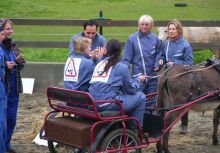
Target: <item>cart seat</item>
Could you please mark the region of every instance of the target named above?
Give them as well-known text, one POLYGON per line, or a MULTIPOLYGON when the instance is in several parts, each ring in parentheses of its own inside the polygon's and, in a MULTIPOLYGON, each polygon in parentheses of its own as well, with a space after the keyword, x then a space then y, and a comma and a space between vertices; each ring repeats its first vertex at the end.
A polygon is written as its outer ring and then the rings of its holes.
POLYGON ((112 118, 113 119, 119 118, 125 115, 122 104, 118 101, 117 100, 113 100, 95 101, 91 95, 89 93, 81 91, 64 89, 64 88, 53 87, 49 87, 47 90, 47 95, 49 104, 52 109, 58 112, 62 112, 72 114, 79 116, 95 119, 99 120, 108 119, 112 118), (99 104, 104 104, 107 103, 114 103, 120 107, 119 111, 106 111, 98 112, 96 106, 99 104))

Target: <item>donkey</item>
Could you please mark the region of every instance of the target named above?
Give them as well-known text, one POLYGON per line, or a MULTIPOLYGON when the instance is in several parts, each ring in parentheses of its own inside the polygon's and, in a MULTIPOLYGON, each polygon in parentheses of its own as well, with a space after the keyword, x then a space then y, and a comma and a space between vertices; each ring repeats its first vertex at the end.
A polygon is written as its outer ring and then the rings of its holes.
MULTIPOLYGON (((217 71, 215 67, 218 65, 214 64, 206 67, 200 68, 196 68, 188 66, 180 65, 175 65, 168 69, 164 74, 160 76, 158 84, 158 96, 157 103, 158 109, 162 108, 166 108, 186 103, 191 100, 206 92, 218 89, 220 88, 220 83, 219 85, 220 77, 220 72, 217 71)), ((211 109, 214 110, 213 121, 213 127, 214 125, 212 139, 213 146, 218 144, 217 132, 219 123, 220 113, 220 100, 216 97, 217 100, 206 100, 203 102, 195 105, 194 109, 199 109, 202 111, 206 111, 211 109), (205 105, 205 107, 198 107, 202 105, 205 105)), ((157 147, 158 153, 163 152, 168 153, 170 152, 168 148, 168 141, 169 133, 170 132, 166 133, 161 141, 157 143, 157 147)), ((174 119, 176 114, 171 117, 174 119)))

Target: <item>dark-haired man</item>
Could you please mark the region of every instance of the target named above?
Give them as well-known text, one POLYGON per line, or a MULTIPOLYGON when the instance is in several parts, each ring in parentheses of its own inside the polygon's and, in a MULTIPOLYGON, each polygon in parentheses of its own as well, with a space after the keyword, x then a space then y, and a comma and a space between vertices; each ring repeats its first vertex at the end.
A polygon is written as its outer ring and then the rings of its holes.
POLYGON ((83 25, 84 31, 76 34, 72 36, 72 37, 69 44, 70 54, 71 55, 74 51, 74 45, 73 43, 76 38, 81 37, 86 37, 92 39, 91 51, 92 51, 99 47, 104 47, 105 43, 105 38, 101 35, 97 33, 98 27, 98 23, 94 20, 90 20, 86 21, 83 25))

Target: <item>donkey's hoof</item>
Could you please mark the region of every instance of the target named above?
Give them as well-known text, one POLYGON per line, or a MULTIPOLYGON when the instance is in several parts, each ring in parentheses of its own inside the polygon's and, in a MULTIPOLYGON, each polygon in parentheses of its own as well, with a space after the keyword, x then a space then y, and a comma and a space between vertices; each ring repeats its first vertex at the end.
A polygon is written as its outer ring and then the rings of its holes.
POLYGON ((165 152, 163 153, 171 153, 168 149, 163 151, 165 152))
POLYGON ((188 132, 188 126, 184 125, 180 125, 180 132, 178 133, 183 134, 187 134, 188 132))
POLYGON ((163 153, 163 151, 162 147, 160 147, 158 148, 157 146, 156 153, 163 153))
POLYGON ((217 141, 216 141, 212 141, 212 143, 214 146, 219 144, 218 143, 217 141))
POLYGON ((212 142, 213 145, 218 145, 219 142, 217 137, 212 136, 213 141, 212 142))

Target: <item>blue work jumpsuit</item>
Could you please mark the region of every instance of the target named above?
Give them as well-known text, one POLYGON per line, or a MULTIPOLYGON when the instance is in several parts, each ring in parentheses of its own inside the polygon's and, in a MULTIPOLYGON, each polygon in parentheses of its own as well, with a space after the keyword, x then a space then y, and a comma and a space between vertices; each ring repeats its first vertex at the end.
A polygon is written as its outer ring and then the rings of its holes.
MULTIPOLYGON (((16 48, 12 48, 9 52, 3 45, 2 47, 3 51, 4 49, 5 61, 15 61, 17 65, 14 66, 13 69, 10 70, 6 68, 6 79, 8 88, 6 89, 8 90, 7 97, 7 140, 5 145, 6 147, 6 151, 10 149, 11 147, 11 146, 10 142, 16 125, 17 112, 19 100, 19 93, 20 93, 22 89, 20 91, 21 86, 20 69, 20 64, 16 62, 16 61, 15 53, 17 52, 21 53, 20 52, 19 50, 13 50, 16 48), (19 79, 19 83, 18 81, 19 79)), ((13 47, 16 45, 12 42, 13 47)), ((23 69, 23 66, 22 67, 23 69)))
MULTIPOLYGON (((97 33, 94 39, 92 39, 91 51, 92 51, 98 47, 104 47, 106 41, 104 37, 101 35, 97 33)), ((84 35, 85 37, 84 32, 79 32, 81 33, 78 33, 72 36, 72 37, 69 44, 70 56, 74 51, 74 42, 73 44, 74 40, 75 40, 79 37, 84 37, 84 35)))
MULTIPOLYGON (((165 64, 169 62, 173 62, 175 65, 180 64, 185 65, 189 65, 189 66, 193 65, 193 51, 191 46, 188 41, 183 38, 183 36, 180 36, 177 40, 173 41, 169 40, 169 39, 164 42, 161 48, 162 50, 163 55, 162 58, 165 64)), ((188 125, 188 113, 181 119, 182 121, 181 125, 188 125)))
MULTIPOLYGON (((132 76, 136 76, 141 74, 144 75, 152 76, 156 76, 157 74, 154 70, 154 68, 159 67, 159 59, 161 59, 162 53, 161 55, 160 48, 160 42, 158 38, 154 33, 150 32, 146 34, 144 34, 140 31, 137 32, 132 34, 128 39, 125 45, 123 59, 123 63, 125 63, 129 68, 131 65, 132 71, 132 76)), ((157 79, 149 78, 145 81, 142 86, 142 91, 146 94, 152 93, 157 91, 157 79)), ((154 107, 156 103, 156 99, 156 96, 153 100, 155 101, 154 103, 151 103, 149 107, 154 107)))
POLYGON ((66 62, 64 70, 64 88, 73 90, 88 91, 89 84, 90 78, 91 80, 92 75, 95 65, 95 61, 94 61, 88 56, 84 54, 78 53, 74 53, 68 57, 72 59, 70 61, 70 59, 66 62))
MULTIPOLYGON (((103 73, 105 64, 107 63, 108 57, 106 57, 106 58, 97 64, 94 70, 92 78, 90 82, 89 92, 93 97, 96 100, 112 100, 116 99, 122 101, 122 103, 124 110, 127 114, 136 118, 139 122, 142 127, 143 123, 143 117, 146 98, 144 93, 138 91, 141 85, 140 81, 138 77, 132 80, 128 67, 123 63, 119 62, 114 66, 109 69, 107 73, 106 72, 102 74, 103 73)), ((102 104, 98 105, 98 111, 111 110, 119 110, 118 106, 114 104, 102 104)))
POLYGON ((169 62, 174 62, 174 64, 192 65, 193 65, 193 51, 191 46, 187 40, 185 40, 181 35, 178 40, 173 41, 169 40, 169 39, 163 43, 162 47, 161 47, 163 55, 163 59, 165 64, 169 62))
POLYGON ((7 133, 6 115, 7 103, 7 96, 5 88, 6 87, 5 82, 5 68, 4 55, 3 51, 0 46, 0 153, 5 153, 6 151, 5 145, 7 133))

